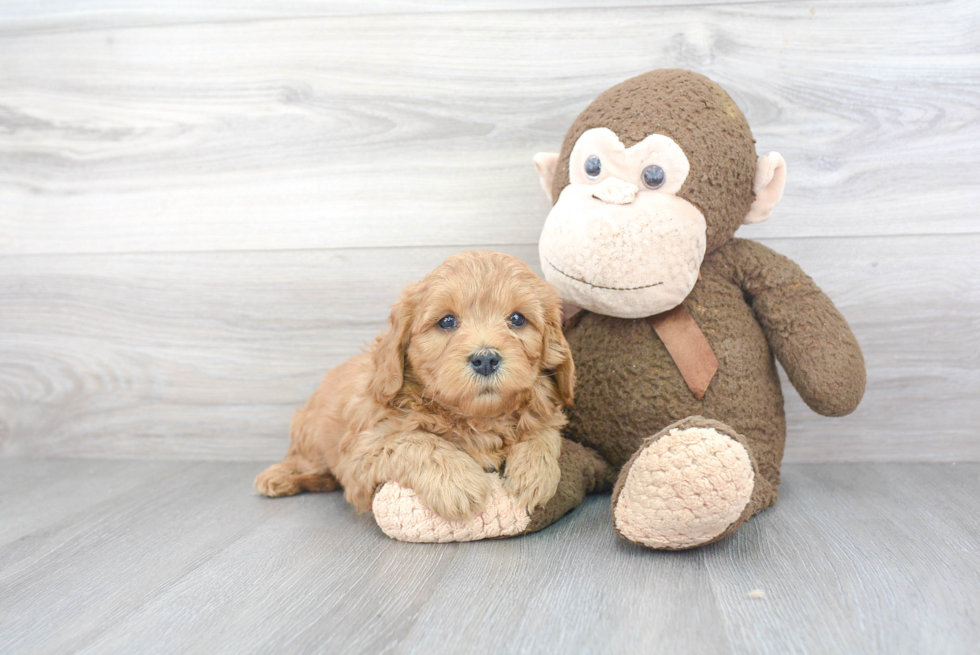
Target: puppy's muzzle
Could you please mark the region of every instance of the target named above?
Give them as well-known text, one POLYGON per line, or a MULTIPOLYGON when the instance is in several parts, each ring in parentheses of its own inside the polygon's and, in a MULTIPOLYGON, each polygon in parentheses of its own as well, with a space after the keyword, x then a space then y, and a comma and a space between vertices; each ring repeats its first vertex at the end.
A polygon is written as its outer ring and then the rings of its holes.
POLYGON ((493 375, 498 369, 500 365, 501 357, 498 351, 491 349, 481 349, 470 356, 469 361, 472 368, 478 375, 485 376, 493 375))

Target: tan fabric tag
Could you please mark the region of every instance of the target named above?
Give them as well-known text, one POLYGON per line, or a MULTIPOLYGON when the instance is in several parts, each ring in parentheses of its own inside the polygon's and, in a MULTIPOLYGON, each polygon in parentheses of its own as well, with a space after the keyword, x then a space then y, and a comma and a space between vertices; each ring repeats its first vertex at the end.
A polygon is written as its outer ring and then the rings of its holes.
POLYGON ((697 399, 702 399, 718 368, 718 362, 706 338, 682 303, 673 309, 649 318, 654 329, 673 359, 685 381, 697 399))

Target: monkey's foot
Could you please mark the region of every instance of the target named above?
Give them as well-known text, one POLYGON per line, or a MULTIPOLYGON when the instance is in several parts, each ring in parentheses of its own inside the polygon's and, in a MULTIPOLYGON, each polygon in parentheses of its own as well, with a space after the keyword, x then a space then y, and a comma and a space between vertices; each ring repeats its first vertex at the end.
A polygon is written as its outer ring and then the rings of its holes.
POLYGON ((485 539, 512 536, 522 533, 528 527, 530 517, 525 507, 519 506, 517 500, 505 491, 501 478, 496 474, 489 474, 492 478, 492 491, 481 514, 467 520, 446 520, 423 505, 413 490, 401 486, 395 482, 387 482, 374 495, 372 510, 377 524, 387 536, 402 541, 418 543, 440 543, 473 541, 485 539))
POLYGON ((616 531, 626 539, 655 549, 678 550, 703 545, 728 535, 748 518, 748 505, 754 489, 756 475, 750 455, 737 434, 724 424, 699 417, 693 417, 673 424, 647 440, 621 472, 612 496, 612 510, 616 531))

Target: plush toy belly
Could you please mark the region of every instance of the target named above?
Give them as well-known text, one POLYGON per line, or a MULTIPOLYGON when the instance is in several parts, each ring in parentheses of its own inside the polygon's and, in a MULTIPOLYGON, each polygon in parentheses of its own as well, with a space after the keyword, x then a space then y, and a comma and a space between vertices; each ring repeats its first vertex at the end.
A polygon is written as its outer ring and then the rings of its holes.
POLYGON ((577 368, 576 404, 567 411, 569 423, 564 436, 598 451, 615 469, 624 466, 645 439, 677 420, 694 415, 724 422, 746 437, 760 467, 760 473, 776 484, 785 438, 783 399, 772 353, 759 324, 739 288, 711 269, 711 261, 706 261, 702 277, 684 303, 718 359, 718 370, 700 401, 685 382, 673 359, 647 319, 622 319, 585 312, 566 333, 577 368))

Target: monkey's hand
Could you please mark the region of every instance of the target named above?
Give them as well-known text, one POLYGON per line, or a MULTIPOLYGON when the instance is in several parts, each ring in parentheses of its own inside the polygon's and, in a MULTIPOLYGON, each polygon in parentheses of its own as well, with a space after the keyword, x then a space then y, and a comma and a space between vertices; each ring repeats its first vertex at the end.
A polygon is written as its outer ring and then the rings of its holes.
POLYGON ((396 482, 387 482, 375 493, 372 510, 378 525, 387 536, 397 540, 416 543, 433 543, 464 542, 518 535, 524 532, 530 521, 530 516, 526 509, 518 503, 517 499, 505 491, 502 480, 496 473, 484 473, 492 489, 483 512, 469 519, 459 520, 447 520, 438 515, 426 506, 412 489, 400 485, 396 482))

